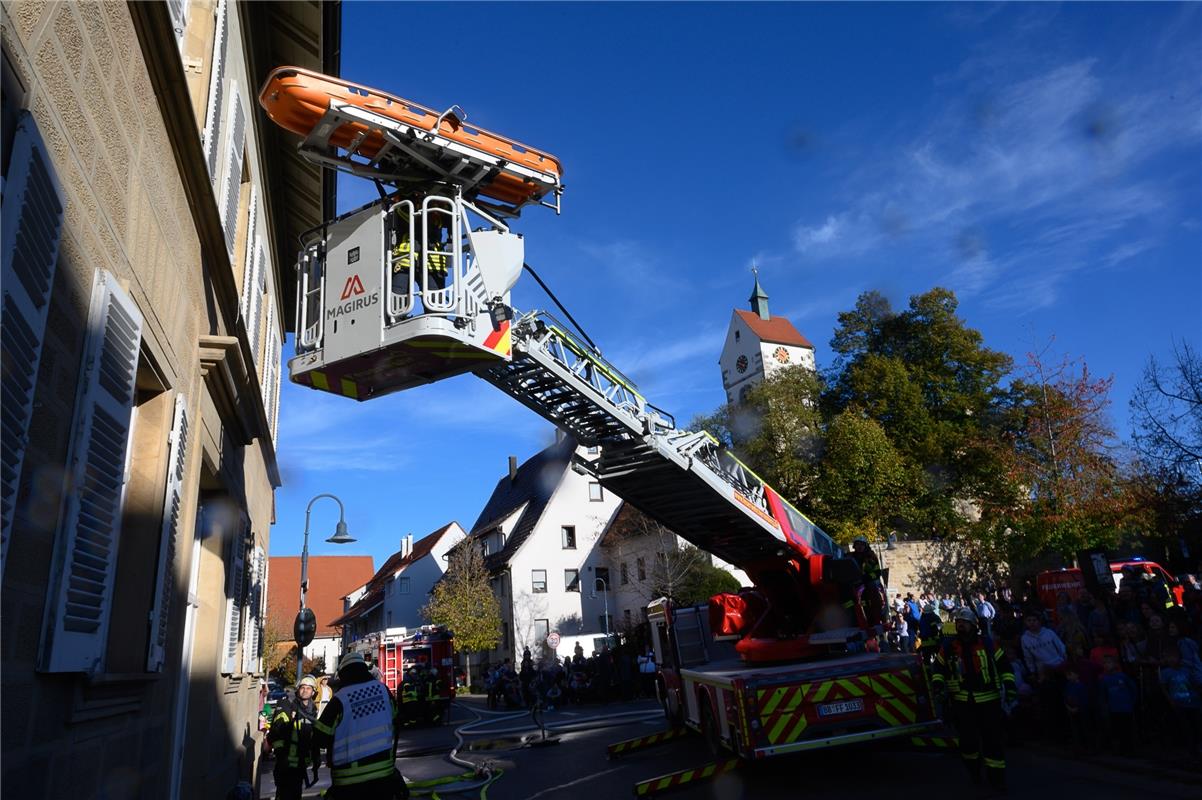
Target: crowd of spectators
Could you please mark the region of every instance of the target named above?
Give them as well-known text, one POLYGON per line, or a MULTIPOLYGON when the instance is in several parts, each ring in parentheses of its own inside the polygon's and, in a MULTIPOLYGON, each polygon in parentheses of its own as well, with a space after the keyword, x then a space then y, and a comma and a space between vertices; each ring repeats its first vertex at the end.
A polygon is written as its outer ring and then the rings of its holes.
POLYGON ((653 653, 649 649, 637 656, 634 649, 624 645, 598 652, 586 657, 581 646, 577 645, 571 657, 566 656, 561 660, 553 654, 546 655, 536 664, 529 648, 525 649, 519 666, 515 669, 510 660, 494 665, 485 665, 483 670, 489 708, 531 708, 538 704, 547 710, 572 704, 599 703, 655 697, 655 662, 653 653))
POLYGON ((1014 672, 1018 690, 1017 703, 1011 703, 1010 725, 1015 736, 1025 739, 1041 737, 1088 752, 1106 749, 1118 755, 1143 755, 1152 750, 1202 759, 1202 661, 1199 654, 1199 634, 1202 630, 1202 587, 1194 576, 1186 579, 1181 603, 1157 576, 1134 568, 1125 571, 1116 592, 1058 593, 1054 608, 1042 604, 1031 580, 1016 594, 1007 586, 960 595, 896 594, 891 601, 892 624, 888 639, 891 648, 906 652, 920 651, 930 660, 944 637, 952 634, 950 621, 957 609, 967 606, 978 616, 980 631, 1002 648, 1014 672))

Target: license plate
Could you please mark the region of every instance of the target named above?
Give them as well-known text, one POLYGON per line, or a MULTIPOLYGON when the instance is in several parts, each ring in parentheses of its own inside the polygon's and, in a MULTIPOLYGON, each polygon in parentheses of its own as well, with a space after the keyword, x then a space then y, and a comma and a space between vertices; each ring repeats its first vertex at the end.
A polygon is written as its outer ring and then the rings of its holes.
POLYGON ((863 711, 864 707, 864 700, 857 699, 855 700, 823 704, 818 707, 818 712, 820 717, 825 717, 863 711))

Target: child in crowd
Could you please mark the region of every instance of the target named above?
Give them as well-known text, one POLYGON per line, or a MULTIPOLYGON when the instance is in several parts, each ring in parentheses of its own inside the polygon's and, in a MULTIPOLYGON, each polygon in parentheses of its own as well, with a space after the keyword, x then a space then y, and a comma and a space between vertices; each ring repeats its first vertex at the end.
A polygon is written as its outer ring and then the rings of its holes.
POLYGON ((1067 669, 1063 695, 1065 708, 1068 715, 1074 746, 1083 751, 1089 750, 1092 738, 1092 728, 1090 690, 1075 665, 1067 669))
POLYGON ((1103 658, 1104 672, 1100 679, 1102 705, 1106 713, 1107 725, 1112 745, 1117 753, 1123 755, 1131 755, 1133 750, 1134 718, 1138 695, 1135 681, 1121 669, 1119 659, 1111 654, 1103 658))
POLYGON ((1182 666, 1179 650, 1175 647, 1168 647, 1164 652, 1164 665, 1160 669, 1160 682, 1170 709, 1170 714, 1177 729, 1179 740, 1187 746, 1190 754, 1195 756, 1199 754, 1200 729, 1202 729, 1202 689, 1195 680, 1191 672, 1182 666))

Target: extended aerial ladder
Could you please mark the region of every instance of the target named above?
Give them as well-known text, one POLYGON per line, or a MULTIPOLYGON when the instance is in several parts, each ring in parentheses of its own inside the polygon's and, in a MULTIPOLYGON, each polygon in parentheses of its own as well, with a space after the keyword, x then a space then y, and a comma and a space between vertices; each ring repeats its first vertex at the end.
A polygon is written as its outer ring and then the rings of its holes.
MULTIPOLYGON (((777 633, 802 641, 823 631, 841 636, 845 630, 805 610, 818 607, 819 588, 852 581, 859 572, 832 539, 784 499, 708 432, 680 429, 671 415, 655 406, 584 337, 544 311, 521 313, 511 307, 510 294, 524 267, 524 240, 509 227, 526 203, 498 207, 494 182, 503 177, 527 182, 534 202, 551 193, 559 210, 559 169, 538 184, 526 168, 484 151, 475 152, 439 134, 467 117, 457 106, 438 116, 428 132, 386 110, 409 101, 356 105, 332 94, 324 111, 311 112, 312 126, 298 150, 315 163, 374 179, 382 198, 325 224, 303 236, 298 262, 296 356, 288 362, 292 381, 361 401, 467 372, 478 375, 573 436, 580 445, 599 448, 599 456, 576 464, 620 497, 698 547, 747 571, 769 604, 784 610, 773 621, 777 633), (370 158, 357 151, 364 142, 376 142, 370 158)), ((275 78, 289 70, 277 70, 261 92, 260 103, 282 117, 288 89, 275 78)))

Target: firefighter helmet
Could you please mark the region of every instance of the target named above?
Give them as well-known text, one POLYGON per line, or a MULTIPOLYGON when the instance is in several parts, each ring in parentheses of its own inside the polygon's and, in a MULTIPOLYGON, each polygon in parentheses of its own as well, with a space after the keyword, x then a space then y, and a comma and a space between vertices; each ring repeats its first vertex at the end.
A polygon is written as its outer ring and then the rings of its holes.
POLYGON ((360 664, 365 665, 366 663, 362 653, 356 652, 351 652, 344 655, 339 662, 339 672, 354 664, 360 664))
POLYGON ((318 686, 316 678, 311 675, 304 675, 298 683, 297 685, 298 689, 307 686, 311 688, 316 692, 318 686))
POLYGON ((962 607, 955 612, 953 616, 954 621, 965 621, 975 625, 979 622, 976 615, 970 608, 962 607))
POLYGON ((869 544, 868 540, 865 536, 861 535, 855 537, 852 542, 853 547, 862 544, 867 547, 869 544))

